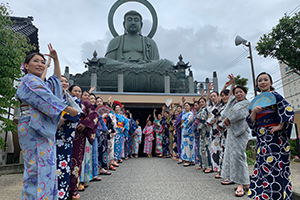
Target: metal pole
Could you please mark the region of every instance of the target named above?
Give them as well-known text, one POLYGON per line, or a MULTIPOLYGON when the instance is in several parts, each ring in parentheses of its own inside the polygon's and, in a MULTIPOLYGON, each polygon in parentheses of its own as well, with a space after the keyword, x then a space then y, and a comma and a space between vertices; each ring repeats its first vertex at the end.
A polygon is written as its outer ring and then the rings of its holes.
POLYGON ((255 83, 255 76, 253 62, 252 52, 251 48, 251 44, 249 41, 247 45, 246 43, 246 46, 249 47, 249 51, 250 55, 248 58, 250 59, 252 74, 253 83, 254 91, 255 96, 257 96, 257 91, 254 89, 256 88, 255 83))

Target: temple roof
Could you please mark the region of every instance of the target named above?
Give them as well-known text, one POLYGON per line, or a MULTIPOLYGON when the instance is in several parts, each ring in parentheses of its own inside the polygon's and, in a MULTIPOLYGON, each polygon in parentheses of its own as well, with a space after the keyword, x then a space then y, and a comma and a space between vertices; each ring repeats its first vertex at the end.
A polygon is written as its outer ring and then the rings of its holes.
POLYGON ((35 49, 34 52, 38 52, 39 50, 38 33, 38 29, 37 27, 33 25, 32 20, 33 22, 33 18, 32 16, 24 17, 18 17, 10 16, 10 18, 13 23, 13 24, 9 29, 22 34, 28 38, 29 38, 29 44, 33 45, 36 47, 36 51, 35 49))

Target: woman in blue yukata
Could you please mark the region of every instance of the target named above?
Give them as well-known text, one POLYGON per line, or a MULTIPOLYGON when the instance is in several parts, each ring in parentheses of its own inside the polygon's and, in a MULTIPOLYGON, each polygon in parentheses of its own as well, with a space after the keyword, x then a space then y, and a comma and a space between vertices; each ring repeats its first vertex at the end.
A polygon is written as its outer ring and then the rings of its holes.
POLYGON ((62 87, 60 81, 61 75, 58 56, 50 43, 48 46, 50 53, 46 55, 54 60, 54 74, 45 81, 48 66, 45 65, 45 59, 43 54, 37 53, 30 54, 26 57, 23 70, 26 75, 22 78, 16 94, 17 98, 20 102, 21 116, 19 119, 18 128, 19 143, 22 150, 24 161, 24 167, 23 186, 21 199, 58 199, 56 167, 56 153, 55 136, 62 110, 74 117, 78 114, 78 111, 64 103, 62 93, 62 87))
POLYGON ((192 130, 192 125, 194 117, 193 111, 191 111, 191 107, 190 103, 186 102, 185 104, 184 102, 184 111, 182 117, 182 125, 181 123, 182 131, 181 151, 181 159, 185 162, 184 167, 190 166, 195 160, 194 147, 194 142, 195 136, 193 131, 192 130))
POLYGON ((250 186, 248 193, 248 197, 258 200, 263 199, 292 199, 292 193, 290 165, 290 146, 289 142, 294 115, 294 112, 291 106, 281 95, 274 91, 272 79, 270 75, 265 72, 261 72, 257 77, 256 82, 257 90, 260 92, 272 93, 276 99, 276 104, 263 108, 259 106, 254 107, 247 118, 248 125, 256 136, 257 140, 257 152, 256 161, 251 179, 250 186), (274 120, 269 120, 267 124, 265 118, 274 120))

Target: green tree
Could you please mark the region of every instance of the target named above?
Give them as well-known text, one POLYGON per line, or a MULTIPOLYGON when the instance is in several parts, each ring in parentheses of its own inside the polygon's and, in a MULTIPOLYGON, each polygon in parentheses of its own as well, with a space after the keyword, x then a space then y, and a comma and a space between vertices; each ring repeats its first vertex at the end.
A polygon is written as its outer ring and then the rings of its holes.
MULTIPOLYGON (((15 32, 9 29, 13 24, 9 17, 11 13, 8 3, 7 4, 1 3, 0 6, 0 87, 0 135, 8 131, 15 132, 16 130, 16 126, 11 119, 7 119, 9 107, 10 109, 17 105, 17 102, 14 98, 17 88, 14 84, 22 74, 20 69, 21 63, 23 63, 26 56, 26 52, 33 48, 27 42, 27 38, 23 35, 15 32)), ((4 140, 0 136, 0 148, 3 148, 4 144, 4 140)))
POLYGON ((248 87, 246 87, 247 85, 248 79, 246 78, 242 78, 240 77, 242 76, 238 75, 235 77, 236 85, 240 85, 246 88, 247 92, 248 91, 248 87))
POLYGON ((293 16, 289 16, 285 14, 285 16, 279 20, 279 23, 274 27, 270 33, 263 35, 257 44, 256 49, 259 55, 266 57, 270 56, 271 58, 275 58, 289 66, 296 73, 300 74, 300 36, 299 38, 300 32, 300 11, 293 16))

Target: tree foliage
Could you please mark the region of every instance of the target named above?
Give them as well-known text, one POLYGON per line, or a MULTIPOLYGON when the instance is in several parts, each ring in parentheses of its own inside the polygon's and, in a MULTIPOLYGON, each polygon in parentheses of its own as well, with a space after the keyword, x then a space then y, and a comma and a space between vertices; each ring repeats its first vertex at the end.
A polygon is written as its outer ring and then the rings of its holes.
MULTIPOLYGON (((17 101, 14 98, 17 87, 13 84, 22 76, 20 68, 22 62, 23 63, 26 56, 26 52, 33 48, 27 42, 27 38, 23 35, 15 32, 9 29, 13 24, 9 17, 11 13, 10 9, 8 4, 1 3, 0 6, 0 87, 0 134, 8 131, 15 132, 16 130, 16 125, 13 124, 12 120, 7 118, 9 108, 12 108, 17 105, 17 101)), ((0 136, 0 148, 1 146, 3 149, 4 141, 0 136)))
POLYGON ((240 85, 246 88, 247 92, 248 91, 248 87, 246 87, 248 82, 248 79, 246 78, 241 78, 240 74, 239 76, 238 74, 235 78, 236 85, 240 85))
POLYGON ((271 58, 275 58, 289 66, 297 73, 299 74, 300 70, 300 15, 300 11, 293 16, 289 16, 285 14, 285 16, 279 20, 279 23, 274 27, 270 33, 263 35, 257 44, 256 49, 259 55, 266 57, 270 56, 271 58))

